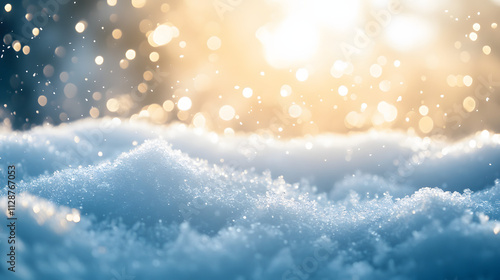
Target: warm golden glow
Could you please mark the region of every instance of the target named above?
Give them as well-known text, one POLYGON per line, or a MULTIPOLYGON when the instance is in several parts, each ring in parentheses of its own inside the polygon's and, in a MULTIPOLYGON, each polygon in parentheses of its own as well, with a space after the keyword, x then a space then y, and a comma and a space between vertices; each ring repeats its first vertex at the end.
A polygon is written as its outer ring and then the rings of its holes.
POLYGON ((193 125, 198 128, 202 128, 205 127, 206 121, 206 119, 202 113, 197 113, 193 118, 193 125))
POLYGON ((220 38, 216 36, 213 36, 209 38, 207 42, 207 45, 210 50, 215 51, 219 49, 221 47, 222 43, 220 38))
POLYGON ((482 49, 484 54, 489 55, 491 52, 491 47, 487 45, 484 45, 482 49))
POLYGON ((158 52, 151 52, 149 56, 150 60, 153 62, 157 62, 160 58, 160 56, 158 52))
POLYGON ((115 29, 112 31, 112 35, 114 39, 120 39, 122 36, 122 31, 119 29, 115 29))
POLYGON ((381 66, 377 64, 372 64, 370 68, 370 75, 375 78, 379 78, 382 74, 382 68, 381 66))
POLYGON ((165 111, 169 112, 173 110, 175 105, 171 100, 168 100, 164 102, 162 107, 163 107, 165 111))
POLYGON ((383 116, 384 120, 387 122, 391 122, 395 120, 398 112, 395 106, 388 103, 384 101, 383 101, 378 104, 377 109, 383 116))
POLYGON ((121 59, 119 63, 120 68, 125 69, 127 69, 129 65, 129 64, 128 60, 124 59, 121 59))
POLYGON ((111 112, 115 112, 118 111, 119 107, 119 103, 117 99, 112 98, 108 100, 106 104, 107 109, 111 112))
POLYGON ((295 105, 291 105, 288 110, 289 115, 293 118, 299 118, 302 113, 302 109, 299 105, 293 104, 295 105))
POLYGON ((346 86, 342 85, 338 88, 338 94, 341 96, 346 96, 348 93, 348 88, 346 86))
POLYGON ((99 92, 94 92, 92 96, 93 99, 97 101, 101 100, 102 96, 103 95, 99 92))
POLYGON ((427 134, 427 133, 431 132, 434 127, 434 123, 432 119, 428 116, 424 116, 426 117, 421 118, 419 122, 419 128, 422 132, 427 134))
POLYGON ((95 59, 95 63, 98 65, 102 65, 104 61, 104 58, 101 56, 97 56, 95 59))
POLYGON ((92 107, 89 112, 89 115, 93 118, 98 118, 100 113, 99 111, 100 110, 94 107, 92 107))
POLYGON ((292 94, 292 90, 291 86, 285 84, 285 85, 282 86, 280 90, 280 95, 283 97, 287 97, 291 95, 292 94))
POLYGON ((132 0, 131 3, 132 1, 132 6, 135 8, 143 8, 146 4, 146 0, 132 0))
POLYGON ((476 106, 476 102, 474 98, 469 96, 464 99, 463 104, 464 109, 468 112, 473 112, 476 106))
POLYGON ((499 232, 500 234, 500 225, 499 224, 495 225, 495 226, 493 230, 493 231, 496 236, 499 232))
POLYGON ((422 47, 430 43, 434 37, 434 28, 424 20, 416 17, 404 16, 393 18, 393 22, 387 28, 387 39, 389 42, 391 47, 397 50, 406 51, 414 50, 420 47, 422 47))
POLYGON ((470 40, 472 41, 476 41, 478 38, 478 36, 476 32, 471 32, 469 35, 470 40))
POLYGON ((429 112, 429 108, 427 106, 423 105, 421 107, 420 105, 419 112, 422 116, 427 116, 427 115, 429 112))
POLYGON ((75 30, 79 33, 80 33, 84 32, 87 27, 87 22, 85 21, 82 21, 78 22, 75 26, 75 30))
POLYGON ((135 50, 131 49, 130 49, 126 51, 125 55, 128 60, 132 60, 135 59, 136 55, 136 54, 135 50))
POLYGON ((145 83, 140 83, 137 88, 139 92, 144 94, 145 93, 146 93, 148 89, 148 85, 145 83))
MULTIPOLYGON (((90 47, 81 50, 73 43, 54 47, 55 57, 75 66, 90 61, 93 73, 85 71, 84 84, 62 64, 42 64, 44 78, 57 80, 66 98, 89 99, 88 108, 78 114, 99 117, 109 115, 165 123, 179 121, 187 125, 229 135, 243 131, 251 132, 267 130, 281 138, 332 132, 343 133, 373 129, 399 129, 425 136, 438 134, 463 135, 475 129, 473 123, 493 127, 480 113, 496 111, 497 76, 496 43, 498 24, 489 14, 469 13, 444 1, 356 0, 295 0, 215 1, 181 1, 175 5, 144 0, 117 1, 107 0, 101 6, 106 10, 99 24, 90 24, 91 17, 83 16, 72 21, 77 39, 107 46, 101 49, 90 47), (109 80, 103 88, 96 75, 109 80), (228 5, 216 8, 222 1, 228 5)), ((26 54, 30 60, 35 52, 34 45, 9 35, 2 38, 6 46, 19 56, 26 54)), ((39 105, 44 107, 55 102, 50 93, 42 92, 48 100, 39 99, 39 105)), ((41 38, 46 29, 41 27, 30 27, 27 31, 41 38)), ((65 121, 76 117, 65 109, 55 117, 65 121)), ((31 11, 22 14, 33 23, 36 13, 31 11)))
POLYGON ((253 93, 253 90, 252 89, 247 87, 248 88, 244 88, 242 92, 242 93, 245 98, 249 98, 252 97, 253 93))
POLYGON ((155 47, 157 47, 162 46, 167 44, 175 37, 177 32, 175 28, 171 26, 164 24, 162 24, 157 27, 149 36, 148 40, 151 45, 155 47))
POLYGON ((296 79, 301 82, 302 82, 306 81, 309 77, 309 73, 307 69, 305 68, 301 68, 296 71, 296 79))
POLYGON ((186 111, 190 109, 192 106, 192 102, 190 98, 188 97, 181 97, 178 102, 177 105, 178 109, 182 111, 186 111))
POLYGON ((220 108, 219 113, 220 118, 225 121, 229 121, 233 119, 235 115, 235 111, 233 107, 229 105, 225 105, 220 108))
POLYGON ((25 46, 22 48, 23 54, 27 55, 29 54, 31 49, 30 48, 30 47, 26 45, 27 46, 25 46))
POLYGON ((267 61, 272 67, 281 68, 289 67, 308 60, 314 55, 318 47, 319 41, 318 35, 314 25, 307 23, 305 19, 291 19, 274 26, 266 26, 262 27, 257 31, 256 35, 263 45, 267 61))
POLYGON ((17 41, 14 41, 12 45, 14 50, 17 52, 19 52, 20 51, 22 46, 20 42, 16 40, 17 41))
POLYGON ((40 106, 44 107, 47 103, 47 99, 44 95, 40 95, 38 98, 38 102, 40 106))

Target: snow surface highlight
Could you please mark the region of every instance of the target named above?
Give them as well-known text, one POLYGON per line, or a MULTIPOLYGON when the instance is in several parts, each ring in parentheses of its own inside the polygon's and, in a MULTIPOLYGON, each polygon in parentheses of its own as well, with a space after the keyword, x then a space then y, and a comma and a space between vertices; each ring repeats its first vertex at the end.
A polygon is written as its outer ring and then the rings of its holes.
MULTIPOLYGON (((286 141, 261 136, 243 135, 224 137, 175 125, 167 127, 123 124, 116 120, 82 121, 67 126, 38 128, 24 133, 4 129, 0 134, 0 164, 2 180, 6 180, 6 165, 15 164, 23 181, 18 183, 23 194, 18 197, 17 273, 8 272, 5 261, 0 262, 0 278, 8 279, 129 279, 131 275, 138 279, 494 279, 500 278, 498 263, 500 257, 500 184, 499 180, 500 137, 484 131, 457 143, 436 142, 395 133, 369 133, 352 137, 329 135, 286 141)), ((0 210, 5 214, 7 206, 6 188, 0 200, 0 210)), ((7 240, 7 231, 1 230, 0 240, 7 240)), ((1 252, 7 251, 7 242, 0 242, 1 252)))

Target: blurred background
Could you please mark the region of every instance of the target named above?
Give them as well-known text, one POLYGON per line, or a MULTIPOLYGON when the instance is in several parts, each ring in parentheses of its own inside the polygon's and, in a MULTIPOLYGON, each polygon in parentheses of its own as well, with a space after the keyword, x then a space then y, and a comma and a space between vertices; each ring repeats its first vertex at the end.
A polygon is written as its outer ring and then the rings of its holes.
POLYGON ((133 122, 142 120, 159 124, 175 122, 230 135, 239 132, 270 132, 280 138, 286 138, 330 132, 341 133, 356 131, 393 129, 423 136, 438 136, 453 139, 482 130, 500 131, 500 62, 498 58, 500 1, 402 0, 180 0, 96 0, 80 1, 58 0, 3 0, 0 14, 0 36, 2 43, 0 58, 0 117, 4 125, 23 130, 46 123, 55 125, 84 118, 118 117, 133 122))

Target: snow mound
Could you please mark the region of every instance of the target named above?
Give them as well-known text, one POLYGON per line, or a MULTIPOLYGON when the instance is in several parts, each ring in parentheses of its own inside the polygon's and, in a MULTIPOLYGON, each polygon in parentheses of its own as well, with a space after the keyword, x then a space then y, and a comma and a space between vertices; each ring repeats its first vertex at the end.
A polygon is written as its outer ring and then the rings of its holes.
MULTIPOLYGON (((492 179, 498 175, 499 136, 484 132, 454 144, 428 142, 424 139, 407 139, 396 133, 380 135, 368 134, 350 141, 346 138, 331 136, 285 141, 267 139, 252 151, 253 156, 235 150, 244 140, 255 144, 255 135, 222 137, 177 126, 163 127, 127 124, 111 120, 112 130, 104 132, 99 121, 86 121, 63 127, 38 129, 23 133, 5 130, 0 133, 1 165, 16 164, 23 181, 19 182, 17 202, 16 273, 8 271, 6 261, 0 262, 0 279, 196 279, 496 279, 500 277, 497 261, 500 257, 500 181, 492 179), (472 163, 481 164, 469 173, 470 191, 454 184, 461 168, 470 167, 472 163), (443 180, 433 188, 417 185, 423 174, 443 180), (286 159, 291 155, 302 162, 292 162, 286 159), (353 150, 367 152, 366 158, 353 150)), ((2 229, 0 233, 0 251, 6 253, 8 233, 2 229)), ((7 212, 7 196, 4 188, 0 201, 0 211, 7 212)))

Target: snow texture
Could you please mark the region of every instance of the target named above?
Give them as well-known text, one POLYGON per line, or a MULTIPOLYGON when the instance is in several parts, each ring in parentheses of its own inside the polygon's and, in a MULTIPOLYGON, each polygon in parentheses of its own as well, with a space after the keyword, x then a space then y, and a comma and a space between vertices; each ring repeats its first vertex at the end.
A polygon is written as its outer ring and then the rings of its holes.
MULTIPOLYGON (((250 135, 222 136, 177 125, 122 124, 118 119, 86 120, 63 126, 36 128, 27 132, 0 131, 0 168, 2 182, 6 182, 6 166, 14 163, 19 177, 17 207, 16 273, 8 272, 6 260, 8 234, 3 225, 0 234, 2 258, 0 264, 0 279, 239 279, 500 279, 500 273, 500 210, 500 136, 484 131, 455 143, 411 137, 395 132, 371 132, 351 136, 329 135, 281 141, 271 137, 250 135)), ((0 211, 5 214, 7 206, 6 187, 0 199, 0 211)))

